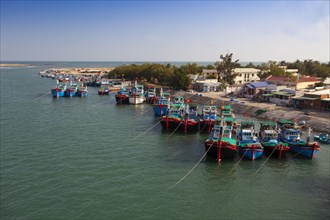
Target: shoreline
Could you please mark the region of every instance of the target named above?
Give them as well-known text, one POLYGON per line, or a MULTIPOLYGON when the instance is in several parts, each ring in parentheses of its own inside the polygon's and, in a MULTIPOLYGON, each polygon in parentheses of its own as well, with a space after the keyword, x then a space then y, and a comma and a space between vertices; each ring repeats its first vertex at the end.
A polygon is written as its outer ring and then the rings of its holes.
POLYGON ((306 122, 306 127, 311 127, 314 131, 328 133, 330 130, 330 112, 326 112, 312 111, 308 110, 309 115, 305 115, 303 110, 301 111, 287 107, 277 106, 271 103, 264 103, 254 102, 247 99, 237 98, 237 102, 230 101, 229 98, 223 97, 221 92, 213 92, 203 93, 202 92, 203 96, 196 95, 196 93, 192 93, 181 91, 174 91, 174 95, 178 95, 182 96, 186 99, 190 99, 192 103, 195 103, 201 105, 205 105, 209 104, 213 101, 215 105, 219 106, 223 103, 226 105, 230 105, 235 113, 242 114, 246 114, 251 117, 263 120, 270 120, 274 118, 280 119, 290 119, 294 118, 297 122, 302 120, 306 122), (266 109, 267 111, 259 115, 258 116, 255 112, 260 109, 266 109))
POLYGON ((28 64, 12 64, 0 63, 0 67, 30 67, 34 65, 28 64))

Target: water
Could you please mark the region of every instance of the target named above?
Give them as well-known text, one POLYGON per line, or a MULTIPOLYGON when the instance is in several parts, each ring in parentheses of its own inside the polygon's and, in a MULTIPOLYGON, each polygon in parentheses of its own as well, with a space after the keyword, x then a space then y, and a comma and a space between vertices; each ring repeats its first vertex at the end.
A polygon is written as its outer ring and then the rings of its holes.
POLYGON ((323 145, 320 153, 312 160, 293 157, 289 154, 283 161, 271 157, 265 165, 266 158, 255 161, 224 161, 219 165, 211 158, 205 157, 189 175, 176 185, 179 180, 191 170, 205 153, 203 143, 207 135, 195 134, 191 135, 163 133, 159 123, 147 133, 142 133, 158 123, 149 105, 132 106, 128 105, 115 105, 114 96, 98 96, 96 88, 89 88, 88 97, 81 97, 53 99, 49 94, 45 96, 55 84, 55 80, 39 77, 38 72, 46 68, 61 67, 78 67, 82 65, 96 67, 97 63, 59 63, 41 63, 32 68, 0 68, 1 91, 1 219, 185 219, 329 219, 330 169, 330 146, 323 145))

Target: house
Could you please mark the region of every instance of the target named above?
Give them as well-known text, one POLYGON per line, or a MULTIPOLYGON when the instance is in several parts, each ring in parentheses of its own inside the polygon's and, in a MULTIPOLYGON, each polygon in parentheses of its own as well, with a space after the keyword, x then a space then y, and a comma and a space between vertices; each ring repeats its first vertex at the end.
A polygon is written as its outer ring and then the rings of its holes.
POLYGON ((296 82, 296 90, 303 89, 311 87, 314 87, 315 83, 321 82, 322 81, 318 78, 309 76, 301 76, 301 78, 300 76, 296 82))
POLYGON ((292 97, 292 104, 294 108, 301 109, 312 109, 324 111, 330 111, 330 89, 324 89, 322 86, 321 88, 311 89, 306 92, 305 92, 303 96, 296 97, 292 97))
POLYGON ((297 92, 286 87, 287 86, 280 85, 271 84, 267 86, 266 90, 263 91, 258 98, 259 101, 262 102, 269 102, 274 103, 278 105, 285 106, 290 106, 291 101, 291 97, 295 96, 297 92))
POLYGON ((193 85, 193 90, 201 92, 210 92, 217 91, 220 85, 220 83, 216 80, 218 79, 205 79, 203 80, 197 80, 193 85))
MULTIPOLYGON (((237 85, 241 85, 246 83, 251 82, 259 81, 260 79, 258 76, 258 72, 259 74, 260 70, 253 68, 234 68, 232 72, 239 75, 234 79, 235 84, 237 85)), ((203 69, 203 71, 202 73, 205 78, 207 78, 211 76, 217 79, 218 73, 216 69, 203 69)))
POLYGON ((248 83, 243 86, 242 90, 241 90, 239 95, 248 98, 252 98, 254 96, 267 88, 268 84, 267 82, 250 82, 252 83, 248 83))
POLYGON ((258 74, 260 71, 259 69, 251 68, 236 68, 232 71, 236 74, 238 74, 238 75, 235 79, 235 84, 240 85, 251 82, 255 82, 260 80, 259 76, 258 78, 258 74))
POLYGON ((264 79, 264 81, 270 84, 278 85, 293 86, 295 85, 295 83, 291 81, 291 79, 287 76, 273 76, 272 75, 268 76, 268 77, 264 79))

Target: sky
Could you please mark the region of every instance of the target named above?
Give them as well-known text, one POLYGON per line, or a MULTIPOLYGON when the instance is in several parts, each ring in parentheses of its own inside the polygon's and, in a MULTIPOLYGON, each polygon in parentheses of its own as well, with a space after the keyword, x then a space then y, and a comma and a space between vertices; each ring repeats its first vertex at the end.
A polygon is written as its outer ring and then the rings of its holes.
POLYGON ((328 0, 297 1, 293 0, 287 1, 191 1, 186 0, 180 1, 171 0, 165 1, 113 1, 109 0, 97 1, 62 0, 50 1, 45 0, 29 1, 1 0, 0 22, 0 61, 186 61, 190 62, 209 61, 219 61, 221 54, 233 53, 233 58, 243 62, 288 61, 311 59, 326 62, 330 60, 329 56, 330 28, 329 20, 330 6, 328 0))

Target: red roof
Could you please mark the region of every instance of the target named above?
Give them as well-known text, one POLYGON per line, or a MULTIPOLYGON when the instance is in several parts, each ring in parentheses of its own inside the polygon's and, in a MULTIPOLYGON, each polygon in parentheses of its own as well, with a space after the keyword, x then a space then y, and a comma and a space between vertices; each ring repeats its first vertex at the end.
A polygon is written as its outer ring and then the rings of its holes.
POLYGON ((320 82, 321 80, 315 77, 300 77, 297 81, 298 83, 305 82, 320 82))
POLYGON ((269 77, 264 80, 267 81, 286 81, 290 79, 289 77, 285 76, 269 76, 269 77))

